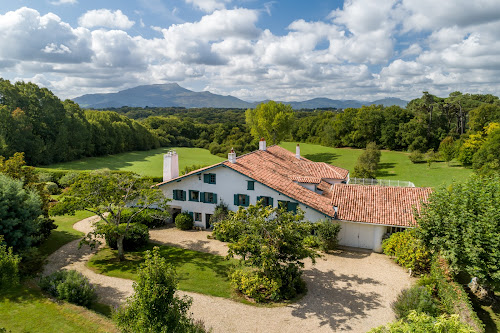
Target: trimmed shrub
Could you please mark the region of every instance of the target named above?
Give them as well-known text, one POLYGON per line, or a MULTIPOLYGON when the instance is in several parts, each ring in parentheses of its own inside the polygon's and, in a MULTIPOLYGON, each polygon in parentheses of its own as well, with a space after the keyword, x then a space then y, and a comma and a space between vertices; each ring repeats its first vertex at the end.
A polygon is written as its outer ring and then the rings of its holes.
POLYGON ((436 318, 424 313, 419 313, 416 311, 410 311, 406 319, 402 319, 396 322, 388 324, 388 325, 375 328, 369 331, 369 333, 392 333, 415 332, 438 333, 474 333, 475 331, 467 325, 461 322, 457 315, 448 316, 442 315, 436 318))
POLYGON ((432 297, 432 295, 428 288, 424 286, 415 286, 408 289, 403 290, 398 296, 396 300, 391 305, 398 319, 403 319, 407 317, 410 311, 414 310, 420 313, 425 313, 432 316, 435 316, 439 314, 438 308, 432 297))
POLYGON ((426 161, 423 153, 417 150, 414 150, 409 156, 410 161, 413 163, 422 163, 426 161))
POLYGON ((58 185, 54 182, 46 182, 44 186, 45 190, 46 190, 52 195, 60 193, 60 191, 58 185))
POLYGON ((249 297, 258 302, 265 302, 273 300, 274 301, 279 299, 279 284, 265 277, 264 275, 257 271, 246 271, 239 269, 237 269, 230 274, 230 278, 232 286, 244 295, 249 297))
POLYGON ((382 248, 384 253, 389 256, 394 257, 395 262, 404 267, 412 270, 413 272, 420 273, 428 272, 430 267, 431 255, 420 240, 415 235, 415 230, 411 229, 403 232, 394 233, 387 239, 383 241, 382 248))
POLYGON ((193 217, 187 213, 181 213, 176 216, 175 220, 175 224, 178 229, 183 230, 188 230, 192 229, 194 224, 193 217))
POLYGON ((40 286, 42 289, 58 299, 67 301, 71 303, 88 307, 97 299, 97 297, 94 286, 90 283, 88 279, 80 273, 74 270, 65 270, 61 271, 58 271, 50 275, 45 277, 40 280, 40 286))
POLYGON ((38 174, 38 178, 39 182, 43 183, 52 182, 54 181, 54 178, 52 174, 50 173, 45 172, 41 172, 39 173, 38 174))
POLYGON ((19 267, 20 258, 13 253, 12 247, 7 248, 6 244, 3 243, 3 236, 0 235, 0 290, 8 288, 15 285, 19 282, 19 267))
POLYGON ((333 223, 327 220, 322 220, 322 221, 315 223, 313 227, 318 238, 320 242, 320 247, 322 251, 327 252, 335 249, 338 245, 338 235, 341 229, 341 225, 338 223, 333 223))
MULTIPOLYGON (((146 246, 149 240, 149 231, 148 227, 142 224, 138 223, 130 223, 128 231, 123 241, 123 247, 125 251, 131 251, 139 249, 146 246)), ((115 232, 115 228, 103 228, 108 229, 103 232, 106 242, 106 244, 111 248, 115 250, 117 249, 117 245, 118 235, 123 233, 120 233, 115 232)), ((120 224, 119 228, 124 230, 126 227, 126 223, 122 223, 124 224, 120 224)))
MULTIPOLYGON (((133 217, 131 223, 139 223, 145 225, 149 228, 154 228, 161 227, 166 225, 170 216, 170 215, 167 211, 163 211, 158 209, 145 209, 133 217)), ((128 208, 121 211, 121 221, 125 222, 138 210, 134 208, 128 208)))
POLYGON ((76 181, 80 174, 75 172, 69 172, 60 178, 58 182, 61 187, 65 188, 69 187, 76 181))

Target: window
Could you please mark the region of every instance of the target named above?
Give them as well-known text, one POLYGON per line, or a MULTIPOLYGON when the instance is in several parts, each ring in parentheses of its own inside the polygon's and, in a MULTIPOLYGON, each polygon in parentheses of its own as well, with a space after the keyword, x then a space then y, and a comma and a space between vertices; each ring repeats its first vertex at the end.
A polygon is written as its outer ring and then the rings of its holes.
POLYGON ((216 184, 216 174, 204 174, 204 183, 212 184, 216 184))
POLYGON ((249 196, 244 194, 235 194, 234 197, 234 205, 239 206, 249 206, 249 196))
POLYGON ((402 232, 406 230, 406 228, 401 227, 397 227, 391 226, 393 227, 387 227, 387 233, 390 235, 394 234, 392 233, 402 232))
POLYGON ((198 202, 199 200, 199 191, 189 190, 189 201, 193 201, 198 202))
POLYGON ((256 182, 252 181, 247 181, 247 190, 254 190, 254 183, 256 182))
POLYGON ((278 201, 278 206, 281 207, 285 208, 287 212, 293 212, 295 213, 297 209, 298 203, 294 202, 286 201, 280 201, 282 200, 278 201))
POLYGON ((177 189, 175 190, 173 190, 173 200, 185 201, 186 199, 186 191, 181 190, 177 189))
POLYGON ((257 201, 261 201, 261 199, 264 206, 269 206, 273 207, 273 198, 265 196, 258 196, 257 199, 257 201))
POLYGON ((200 202, 208 203, 212 203, 216 204, 217 202, 217 194, 208 192, 200 192, 199 197, 200 195, 200 202))
POLYGON ((194 221, 199 222, 203 221, 202 220, 202 214, 200 213, 195 212, 194 215, 194 221))

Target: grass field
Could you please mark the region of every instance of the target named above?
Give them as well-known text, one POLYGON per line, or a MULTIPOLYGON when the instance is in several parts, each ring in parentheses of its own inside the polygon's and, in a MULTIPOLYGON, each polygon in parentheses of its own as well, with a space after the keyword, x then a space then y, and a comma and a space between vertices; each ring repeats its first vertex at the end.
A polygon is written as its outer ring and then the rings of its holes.
POLYGON ((147 151, 137 151, 99 157, 92 157, 70 162, 55 164, 39 168, 40 169, 73 170, 92 170, 106 168, 113 170, 131 171, 146 176, 161 177, 163 173, 163 155, 172 149, 176 150, 179 157, 179 167, 181 172, 186 166, 197 165, 209 165, 217 163, 225 159, 211 154, 208 150, 199 148, 190 148, 180 147, 178 148, 163 148, 147 151))
MULTIPOLYGON (((461 180, 467 178, 472 172, 472 170, 464 168, 453 163, 449 166, 444 162, 437 162, 432 164, 430 169, 426 163, 416 164, 411 163, 407 153, 391 151, 382 151, 377 178, 384 179, 390 179, 406 181, 412 181, 416 186, 427 187, 436 187, 443 184, 449 184, 456 180, 461 180)), ((301 151, 301 155, 311 160, 318 162, 324 162, 350 170, 352 172, 357 159, 363 150, 346 148, 333 148, 304 143, 300 143, 301 151)), ((281 146, 295 153, 296 142, 284 142, 281 146)))
POLYGON ((58 228, 52 231, 49 237, 39 248, 42 254, 47 255, 51 254, 65 244, 73 240, 81 238, 84 234, 74 229, 73 228, 73 224, 85 218, 89 217, 93 215, 92 213, 85 211, 77 211, 74 215, 54 216, 50 217, 55 220, 55 224, 58 225, 58 228))
POLYGON ((44 296, 38 288, 31 286, 22 285, 12 289, 0 291, 0 328, 4 328, 9 332, 15 333, 20 332, 38 332, 42 333, 63 332, 67 333, 98 332, 119 332, 110 319, 85 308, 64 302, 55 302, 44 296))
MULTIPOLYGON (((167 246, 159 246, 161 255, 166 258, 168 262, 174 266, 179 276, 179 284, 178 289, 186 291, 190 291, 213 296, 228 298, 233 298, 231 286, 227 276, 230 268, 236 260, 225 260, 224 257, 211 254, 167 246)), ((117 258, 116 252, 107 248, 100 251, 90 259, 87 265, 92 269, 98 273, 110 276, 136 280, 137 276, 137 270, 144 259, 145 250, 151 250, 154 245, 150 244, 144 251, 132 252, 125 253, 126 261, 120 262, 117 258)))

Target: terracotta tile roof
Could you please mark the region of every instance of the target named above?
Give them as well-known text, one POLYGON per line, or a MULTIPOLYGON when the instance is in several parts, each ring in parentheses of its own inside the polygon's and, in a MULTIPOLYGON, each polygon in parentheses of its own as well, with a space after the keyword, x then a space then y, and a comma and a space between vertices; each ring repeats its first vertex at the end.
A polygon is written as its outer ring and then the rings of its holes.
POLYGON ((420 211, 421 205, 421 201, 427 200, 432 188, 393 187, 335 184, 332 191, 332 204, 338 207, 338 219, 388 225, 401 226, 412 226, 415 221, 413 217, 413 207, 420 211))
POLYGON ((291 175, 290 178, 294 181, 296 181, 302 183, 318 184, 321 182, 321 178, 319 177, 312 177, 296 175, 291 175))

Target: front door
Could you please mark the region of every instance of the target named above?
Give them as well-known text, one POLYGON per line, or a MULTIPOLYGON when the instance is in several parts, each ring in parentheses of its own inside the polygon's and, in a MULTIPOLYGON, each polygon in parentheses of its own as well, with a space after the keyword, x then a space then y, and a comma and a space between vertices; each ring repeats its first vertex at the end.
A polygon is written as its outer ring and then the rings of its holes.
POLYGON ((210 220, 212 216, 212 214, 205 214, 205 227, 206 229, 210 229, 211 225, 210 224, 210 220))

